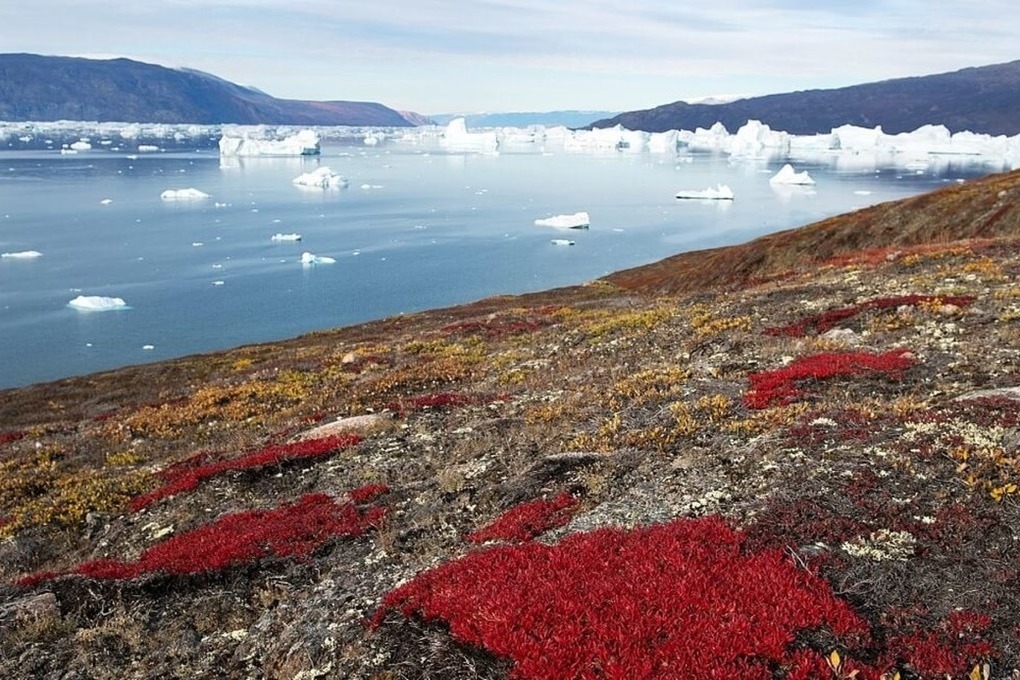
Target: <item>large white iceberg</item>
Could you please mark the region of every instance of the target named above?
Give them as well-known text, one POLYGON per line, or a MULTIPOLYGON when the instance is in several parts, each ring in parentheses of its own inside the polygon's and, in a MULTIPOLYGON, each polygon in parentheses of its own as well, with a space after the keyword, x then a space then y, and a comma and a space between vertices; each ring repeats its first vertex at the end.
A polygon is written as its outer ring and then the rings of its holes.
POLYGON ((164 191, 160 194, 160 198, 164 201, 174 201, 201 200, 210 198, 210 195, 197 189, 192 187, 183 189, 169 189, 164 191))
POLYGON ((534 224, 538 226, 546 226, 567 229, 587 229, 590 225, 590 218, 589 213, 585 211, 569 214, 558 215, 547 218, 542 218, 534 220, 534 224))
POLYGON ((127 304, 122 298, 116 297, 92 296, 85 296, 81 295, 68 302, 68 306, 81 311, 107 311, 127 308, 127 304))
POLYGON ((29 251, 7 252, 0 254, 0 258, 7 259, 32 259, 42 257, 42 253, 35 250, 27 250, 29 251))
POLYGON ((311 172, 302 174, 292 180, 294 185, 304 188, 328 189, 333 188, 346 188, 348 185, 348 180, 338 174, 332 172, 328 166, 322 166, 311 172))
POLYGON ((220 155, 225 156, 297 156, 318 155, 320 151, 320 137, 314 130, 306 129, 281 139, 268 139, 258 136, 260 131, 245 131, 238 135, 225 132, 218 142, 220 155))
POLYGON ((441 144, 447 151, 492 153, 498 150, 499 144, 497 133, 493 131, 479 132, 468 132, 465 119, 461 117, 450 121, 447 125, 440 140, 441 144))
POLYGON ((336 262, 335 258, 315 255, 310 252, 303 252, 301 259, 301 264, 308 266, 323 264, 332 264, 336 262))
POLYGON ((728 185, 718 184, 715 188, 710 187, 703 190, 682 190, 676 193, 676 199, 687 200, 734 200, 734 193, 728 185))
POLYGON ((815 181, 807 171, 800 172, 796 172, 791 164, 788 163, 783 165, 776 175, 770 178, 770 183, 774 184, 797 185, 814 185, 815 181))

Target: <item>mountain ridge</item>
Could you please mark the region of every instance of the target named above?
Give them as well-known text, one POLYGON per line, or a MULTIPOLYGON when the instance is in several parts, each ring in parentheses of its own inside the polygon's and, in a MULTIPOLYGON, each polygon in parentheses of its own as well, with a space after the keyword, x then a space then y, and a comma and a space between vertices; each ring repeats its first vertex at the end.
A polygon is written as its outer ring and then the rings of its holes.
POLYGON ((1014 135, 1020 133, 1020 60, 999 64, 967 68, 940 74, 893 79, 832 89, 816 89, 745 98, 727 103, 695 104, 679 101, 648 109, 628 112, 591 123, 590 127, 603 128, 619 124, 628 129, 659 132, 675 129, 691 130, 710 127, 719 121, 733 132, 749 120, 758 120, 774 129, 800 135, 826 133, 844 124, 870 128, 880 126, 888 135, 912 131, 925 125, 944 125, 952 132, 968 131, 993 135, 1014 135))
POLYGON ((100 60, 70 57, 14 53, 0 55, 0 120, 15 121, 79 120, 109 122, 220 124, 254 124, 412 126, 412 122, 399 112, 376 102, 288 100, 275 98, 257 89, 236 84, 215 75, 192 69, 174 69, 124 58, 100 60))

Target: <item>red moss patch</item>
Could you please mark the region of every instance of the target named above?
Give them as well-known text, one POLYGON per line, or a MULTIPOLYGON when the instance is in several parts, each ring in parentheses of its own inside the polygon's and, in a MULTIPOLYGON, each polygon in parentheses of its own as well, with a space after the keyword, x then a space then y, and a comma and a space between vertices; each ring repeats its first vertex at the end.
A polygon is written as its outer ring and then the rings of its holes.
POLYGON ((760 409, 789 403, 804 395, 797 383, 809 380, 826 380, 836 377, 851 376, 872 373, 881 373, 891 376, 896 376, 915 362, 906 350, 894 350, 879 354, 864 352, 834 353, 823 353, 798 359, 783 368, 749 375, 750 389, 744 396, 744 404, 750 409, 760 409))
POLYGON ((871 309, 879 310, 894 309, 904 306, 917 306, 923 304, 953 305, 957 307, 965 307, 971 304, 976 298, 970 295, 952 296, 904 295, 873 299, 860 304, 831 310, 804 318, 784 326, 765 328, 764 333, 768 335, 802 337, 810 333, 822 334, 834 327, 837 323, 871 309))
MULTIPOLYGON (((219 571, 267 557, 307 556, 327 541, 338 536, 356 537, 377 526, 385 514, 384 508, 359 509, 353 502, 338 504, 326 494, 309 494, 290 504, 285 504, 271 510, 241 512, 225 516, 209 524, 173 537, 146 550, 136 563, 105 559, 83 563, 68 573, 96 579, 132 579, 148 573, 163 573, 177 575, 219 571)), ((21 586, 30 587, 60 575, 52 572, 38 572, 18 581, 21 586)), ((360 488, 350 493, 351 498, 366 496, 360 488)))
POLYGON ((322 457, 344 448, 356 445, 362 439, 356 435, 344 434, 329 437, 267 447, 237 458, 213 462, 205 462, 212 454, 202 452, 186 459, 179 466, 168 468, 163 474, 166 483, 153 491, 133 499, 130 504, 131 511, 138 511, 161 499, 183 492, 193 490, 204 480, 231 471, 260 469, 269 466, 322 457))
POLYGON ((518 505, 508 510, 489 524, 467 535, 466 540, 477 543, 495 540, 510 542, 526 542, 549 530, 566 525, 580 502, 568 492, 563 492, 551 500, 541 499, 518 505))
POLYGON ((390 489, 386 484, 371 484, 355 489, 347 494, 352 503, 360 505, 372 502, 382 495, 389 493, 390 489))
POLYGON ((794 646, 798 633, 823 629, 852 645, 868 641, 868 624, 835 596, 824 581, 790 563, 779 550, 743 555, 743 536, 715 516, 632 530, 603 530, 570 536, 554 547, 534 542, 479 551, 426 572, 386 596, 373 621, 378 625, 389 611, 446 622, 454 639, 513 660, 515 678, 622 678, 683 677, 771 679, 775 667, 803 663, 794 646))
POLYGON ((28 434, 24 431, 7 431, 5 432, 0 432, 0 446, 22 439, 28 434))

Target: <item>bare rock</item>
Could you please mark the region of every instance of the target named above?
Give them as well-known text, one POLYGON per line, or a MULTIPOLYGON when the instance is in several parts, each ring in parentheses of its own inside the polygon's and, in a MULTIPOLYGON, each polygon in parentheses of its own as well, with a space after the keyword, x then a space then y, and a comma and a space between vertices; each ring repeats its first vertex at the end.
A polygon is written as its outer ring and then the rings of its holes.
POLYGON ((356 434, 365 436, 390 430, 394 425, 393 417, 387 414, 365 414, 363 415, 341 418, 331 422, 323 424, 294 436, 291 441, 302 441, 321 438, 343 434, 356 434))

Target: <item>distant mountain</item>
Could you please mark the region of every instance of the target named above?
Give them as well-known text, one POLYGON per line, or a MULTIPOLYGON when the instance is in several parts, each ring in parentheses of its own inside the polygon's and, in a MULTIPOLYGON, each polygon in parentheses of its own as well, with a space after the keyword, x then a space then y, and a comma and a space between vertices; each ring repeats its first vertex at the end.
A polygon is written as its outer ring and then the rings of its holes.
POLYGON ((867 127, 881 126, 885 132, 892 134, 914 130, 926 124, 941 124, 953 132, 966 130, 995 135, 1014 135, 1020 133, 1020 60, 1008 63, 967 69, 936 75, 896 79, 836 89, 802 91, 743 99, 724 104, 690 104, 680 101, 646 110, 629 112, 595 122, 590 126, 602 128, 620 124, 629 129, 658 132, 674 129, 707 128, 721 121, 732 133, 749 120, 758 120, 773 128, 796 134, 824 133, 845 124, 867 127))
POLYGON ((563 126, 572 128, 587 127, 591 125, 593 121, 615 115, 617 112, 603 111, 589 111, 564 110, 544 112, 516 112, 460 114, 451 113, 435 114, 428 117, 438 124, 445 124, 454 118, 463 117, 469 128, 486 127, 526 127, 530 125, 557 126, 563 126))
POLYGON ((253 88, 241 86, 209 74, 189 69, 173 69, 126 59, 99 60, 26 54, 0 54, 0 121, 43 121, 68 120, 214 124, 225 123, 252 124, 408 126, 413 124, 397 111, 377 103, 342 101, 310 101, 279 99, 253 88))

